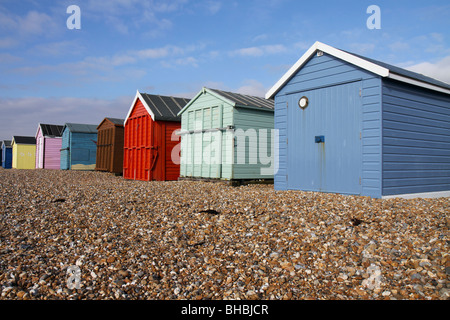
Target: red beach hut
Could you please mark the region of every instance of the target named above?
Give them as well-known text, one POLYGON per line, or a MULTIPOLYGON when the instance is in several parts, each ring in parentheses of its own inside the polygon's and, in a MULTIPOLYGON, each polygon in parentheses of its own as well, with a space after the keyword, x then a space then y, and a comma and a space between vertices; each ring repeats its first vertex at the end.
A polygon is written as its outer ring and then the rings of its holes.
POLYGON ((136 95, 132 103, 124 122, 125 131, 124 136, 124 153, 123 176, 126 179, 150 181, 153 180, 161 181, 172 180, 178 180, 180 169, 179 161, 173 161, 172 156, 172 151, 177 151, 173 149, 179 142, 179 137, 173 133, 181 127, 181 118, 176 114, 191 100, 183 98, 148 94, 137 91, 136 95))

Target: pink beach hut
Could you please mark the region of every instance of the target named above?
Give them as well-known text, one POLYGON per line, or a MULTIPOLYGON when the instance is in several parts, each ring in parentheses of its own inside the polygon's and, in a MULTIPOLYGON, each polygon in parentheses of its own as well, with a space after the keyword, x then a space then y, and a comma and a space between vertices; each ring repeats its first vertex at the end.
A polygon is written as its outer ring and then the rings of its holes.
POLYGON ((60 169, 60 151, 62 143, 62 137, 63 125, 39 124, 36 135, 36 168, 53 169, 60 169))

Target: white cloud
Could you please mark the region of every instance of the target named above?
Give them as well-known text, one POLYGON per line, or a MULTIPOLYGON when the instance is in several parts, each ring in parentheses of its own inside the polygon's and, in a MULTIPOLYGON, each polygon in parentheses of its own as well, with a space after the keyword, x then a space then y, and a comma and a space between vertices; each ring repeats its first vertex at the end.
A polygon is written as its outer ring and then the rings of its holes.
POLYGON ((82 13, 89 19, 98 21, 102 21, 109 26, 114 28, 122 34, 130 34, 138 31, 142 36, 155 38, 163 35, 167 30, 171 29, 173 25, 172 21, 166 18, 162 17, 162 15, 175 12, 183 9, 188 0, 152 0, 148 1, 132 0, 111 0, 104 2, 96 0, 90 0, 82 8, 82 13))
POLYGON ((13 47, 19 44, 19 40, 14 38, 8 37, 4 38, 0 38, 0 48, 4 49, 8 49, 13 47))
POLYGON ((397 41, 389 45, 389 48, 392 50, 390 51, 398 52, 402 52, 410 50, 410 44, 406 42, 401 41, 397 41))
POLYGON ((258 46, 243 48, 231 51, 230 54, 232 56, 244 56, 257 57, 269 54, 276 54, 284 52, 288 51, 287 50, 287 49, 284 45, 278 44, 274 45, 268 45, 258 46))
POLYGON ((94 124, 98 124, 106 117, 124 118, 132 101, 133 96, 123 96, 111 100, 67 97, 57 98, 43 98, 39 97, 15 98, 10 99, 0 98, 0 112, 2 116, 0 119, 0 140, 9 139, 14 135, 35 135, 38 123, 61 124, 68 122, 72 122, 94 124), (19 118, 17 114, 21 115, 19 118))
POLYGON ((12 35, 24 37, 25 36, 36 36, 52 34, 58 29, 58 25, 54 19, 45 13, 34 11, 29 11, 26 15, 22 16, 17 15, 7 12, 0 12, 0 30, 4 30, 12 35))
POLYGON ((255 96, 262 97, 264 97, 267 90, 264 86, 263 84, 256 80, 250 79, 244 81, 244 85, 235 90, 237 91, 234 92, 238 93, 255 96))
MULTIPOLYGON (((155 11, 161 12, 173 12, 182 9, 184 4, 185 4, 189 1, 187 0, 164 0, 160 1, 153 1, 152 9, 153 7, 155 11)), ((139 3, 143 3, 140 0, 139 3)))
POLYGON ((244 48, 236 50, 232 52, 232 55, 249 56, 261 56, 265 53, 264 52, 261 47, 251 47, 247 48, 244 48))
POLYGON ((198 67, 198 61, 196 58, 192 57, 182 57, 184 58, 179 58, 174 60, 164 61, 161 62, 161 65, 166 68, 175 68, 178 66, 185 66, 198 67))
POLYGON ((198 67, 198 60, 196 58, 189 56, 190 57, 180 58, 175 61, 178 65, 187 65, 195 67, 198 67))
POLYGON ((10 65, 10 64, 22 61, 23 59, 14 55, 7 53, 0 53, 0 61, 2 61, 2 63, 6 65, 10 65))
POLYGON ((75 41, 70 41, 64 40, 57 42, 48 42, 41 44, 39 44, 32 48, 31 50, 34 55, 57 56, 77 55, 85 51, 85 48, 81 46, 79 42, 75 41))
POLYGON ((213 15, 217 13, 221 8, 222 7, 222 3, 217 1, 207 1, 206 6, 209 13, 213 15))
POLYGON ((19 19, 19 30, 24 33, 34 35, 38 35, 42 34, 47 33, 51 30, 57 28, 57 24, 55 23, 51 17, 44 13, 40 13, 35 11, 31 11, 23 18, 19 19))
POLYGON ((450 84, 450 56, 448 56, 436 62, 424 62, 409 66, 404 68, 436 79, 450 84))
POLYGON ((176 58, 175 63, 179 65, 188 65, 197 66, 197 59, 191 56, 182 56, 204 48, 204 45, 200 44, 196 45, 191 45, 184 47, 169 45, 157 48, 149 48, 138 50, 132 50, 111 56, 103 56, 97 57, 93 56, 87 57, 80 61, 68 62, 57 64, 33 66, 27 66, 13 69, 8 72, 29 75, 34 75, 54 72, 81 76, 90 74, 95 72, 97 77, 99 72, 109 72, 113 71, 115 67, 120 67, 128 65, 132 65, 146 60, 153 59, 176 58))
POLYGON ((376 47, 376 44, 374 43, 352 43, 349 45, 351 51, 357 54, 365 55, 369 53, 373 52, 376 47))
POLYGON ((267 34, 260 34, 256 36, 251 40, 254 42, 262 41, 267 40, 268 36, 267 34))
POLYGON ((156 59, 165 57, 169 55, 169 51, 172 50, 172 51, 176 50, 176 49, 165 46, 166 47, 156 48, 151 48, 140 50, 133 52, 130 53, 131 56, 136 56, 137 58, 144 59, 156 59))

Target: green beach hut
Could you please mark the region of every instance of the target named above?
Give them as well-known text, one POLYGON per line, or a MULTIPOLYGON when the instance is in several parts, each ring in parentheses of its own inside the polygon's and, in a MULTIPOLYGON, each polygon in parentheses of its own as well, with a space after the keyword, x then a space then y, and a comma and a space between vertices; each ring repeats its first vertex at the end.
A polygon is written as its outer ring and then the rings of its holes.
POLYGON ((244 181, 242 180, 273 180, 275 165, 274 161, 275 149, 274 143, 276 135, 274 131, 274 100, 253 96, 207 88, 204 87, 178 114, 181 118, 181 129, 179 133, 181 137, 180 168, 180 178, 199 178, 244 181))

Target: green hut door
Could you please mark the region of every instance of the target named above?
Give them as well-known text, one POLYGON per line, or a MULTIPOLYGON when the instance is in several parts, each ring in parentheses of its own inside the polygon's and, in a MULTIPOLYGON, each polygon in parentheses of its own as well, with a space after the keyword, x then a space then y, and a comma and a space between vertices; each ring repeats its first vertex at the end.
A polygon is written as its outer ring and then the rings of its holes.
POLYGON ((221 178, 222 170, 222 131, 220 130, 222 121, 221 107, 215 106, 195 110, 188 113, 188 125, 187 130, 191 131, 185 136, 186 142, 184 143, 186 158, 185 168, 187 176, 218 179, 221 178))

